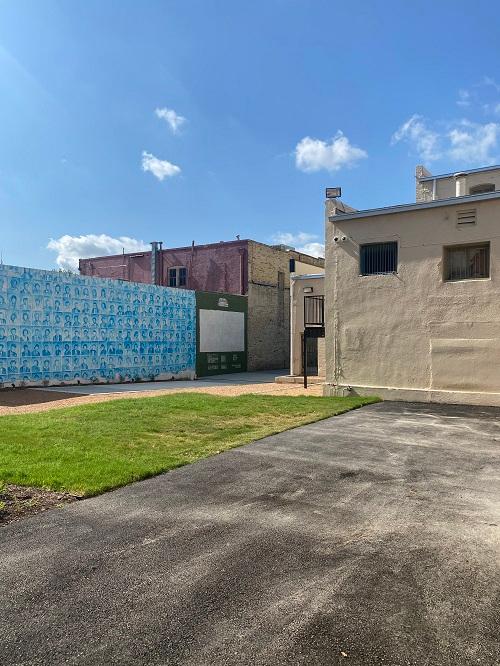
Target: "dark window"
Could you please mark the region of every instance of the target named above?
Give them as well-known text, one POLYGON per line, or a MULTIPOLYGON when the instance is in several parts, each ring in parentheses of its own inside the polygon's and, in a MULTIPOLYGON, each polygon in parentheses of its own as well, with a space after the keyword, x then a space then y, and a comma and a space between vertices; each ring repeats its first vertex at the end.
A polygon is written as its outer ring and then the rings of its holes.
POLYGON ((495 191, 495 184, 491 183, 482 183, 484 184, 479 184, 470 188, 469 192, 471 195, 476 194, 480 194, 484 193, 493 192, 495 191))
POLYGON ((187 267, 174 267, 169 269, 168 274, 168 286, 173 287, 185 287, 187 284, 187 267))
POLYGON ((490 273, 490 243, 483 243, 481 244, 453 246, 444 248, 444 261, 445 273, 444 277, 445 281, 452 281, 474 279, 488 278, 490 273))
POLYGON ((360 250, 360 271, 362 275, 372 275, 392 273, 397 272, 398 250, 397 242, 387 242, 385 243, 377 243, 361 245, 360 250))
POLYGON ((290 258, 289 261, 289 269, 290 273, 296 272, 295 271, 295 258, 290 258))

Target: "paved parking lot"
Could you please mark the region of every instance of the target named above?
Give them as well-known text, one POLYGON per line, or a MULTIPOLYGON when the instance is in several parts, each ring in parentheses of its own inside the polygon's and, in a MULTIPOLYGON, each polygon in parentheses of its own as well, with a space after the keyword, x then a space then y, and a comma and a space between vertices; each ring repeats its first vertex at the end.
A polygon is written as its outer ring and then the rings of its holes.
POLYGON ((275 436, 113 492, 7 526, 1 531, 0 588, 2 619, 0 626, 0 662, 8 664, 180 664, 213 665, 352 664, 398 666, 499 666, 500 557, 500 410, 489 408, 381 403, 275 436))

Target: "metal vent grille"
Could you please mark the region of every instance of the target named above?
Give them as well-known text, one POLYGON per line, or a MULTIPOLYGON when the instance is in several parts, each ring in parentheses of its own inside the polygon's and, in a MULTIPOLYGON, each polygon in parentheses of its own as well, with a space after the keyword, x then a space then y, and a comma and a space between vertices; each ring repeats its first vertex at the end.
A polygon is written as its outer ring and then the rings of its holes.
POLYGON ((475 208, 470 210, 466 210, 458 211, 457 216, 457 225, 472 225, 476 224, 476 212, 475 208))

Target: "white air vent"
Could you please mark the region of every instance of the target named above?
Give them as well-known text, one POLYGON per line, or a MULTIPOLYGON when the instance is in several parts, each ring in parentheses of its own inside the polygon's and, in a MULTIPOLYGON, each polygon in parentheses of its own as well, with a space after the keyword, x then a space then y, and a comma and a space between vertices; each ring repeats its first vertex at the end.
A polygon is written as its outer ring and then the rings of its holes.
POLYGON ((466 210, 458 211, 457 216, 457 225, 476 225, 476 212, 475 208, 470 210, 466 210))

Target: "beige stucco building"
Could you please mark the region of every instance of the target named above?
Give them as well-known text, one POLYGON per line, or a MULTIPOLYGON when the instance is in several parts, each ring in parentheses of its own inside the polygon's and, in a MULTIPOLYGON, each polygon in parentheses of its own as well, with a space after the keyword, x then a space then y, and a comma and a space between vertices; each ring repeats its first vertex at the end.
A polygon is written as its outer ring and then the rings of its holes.
POLYGON ((344 212, 341 202, 329 199, 326 204, 326 382, 326 394, 375 394, 392 399, 500 405, 500 167, 434 176, 417 166, 417 203, 378 209, 344 212))
MULTIPOLYGON (((320 328, 324 331, 324 272, 315 274, 293 274, 290 278, 290 377, 299 379, 303 377, 303 355, 304 333, 306 325, 315 329, 320 328)), ((325 342, 324 337, 309 337, 307 341, 307 363, 309 375, 321 378, 325 378, 325 342)))

